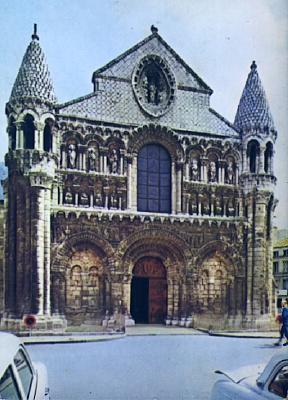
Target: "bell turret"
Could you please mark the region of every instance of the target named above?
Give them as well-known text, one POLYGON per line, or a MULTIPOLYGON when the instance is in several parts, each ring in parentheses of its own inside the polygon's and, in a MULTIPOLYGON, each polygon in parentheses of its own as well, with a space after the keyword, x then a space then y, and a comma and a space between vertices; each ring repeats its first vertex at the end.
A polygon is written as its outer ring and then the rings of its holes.
POLYGON ((246 189, 251 189, 251 186, 259 188, 270 188, 271 184, 274 185, 276 178, 274 177, 273 166, 274 147, 277 134, 266 95, 257 71, 257 66, 254 60, 251 66, 251 70, 249 74, 240 100, 235 118, 234 124, 240 132, 242 136, 243 166, 241 179, 246 189))
POLYGON ((34 32, 32 35, 32 39, 26 51, 12 89, 9 101, 6 106, 6 114, 8 118, 8 124, 9 146, 9 150, 24 149, 37 150, 49 152, 54 152, 55 143, 55 136, 53 139, 53 132, 55 107, 56 99, 50 74, 44 53, 39 42, 39 37, 37 33, 37 25, 34 23, 34 32), (45 119, 41 116, 45 113, 45 119))

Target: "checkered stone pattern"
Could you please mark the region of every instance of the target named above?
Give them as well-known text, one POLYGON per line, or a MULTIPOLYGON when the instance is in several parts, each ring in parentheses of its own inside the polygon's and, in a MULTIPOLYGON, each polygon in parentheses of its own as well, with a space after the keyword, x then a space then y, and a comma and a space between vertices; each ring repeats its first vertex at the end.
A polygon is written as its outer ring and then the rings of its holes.
POLYGON ((30 97, 39 99, 43 101, 55 102, 56 100, 53 87, 52 82, 44 54, 37 40, 32 40, 27 49, 25 54, 10 96, 10 101, 13 100, 30 97))
POLYGON ((272 116, 270 112, 268 101, 263 87, 256 68, 257 68, 255 63, 253 63, 244 88, 240 101, 236 115, 234 125, 241 130, 249 129, 258 127, 263 128, 267 127, 273 130, 275 128, 272 116))
POLYGON ((156 118, 149 115, 139 105, 135 98, 132 87, 131 81, 120 81, 112 79, 99 79, 99 91, 69 103, 60 107, 60 114, 105 121, 111 123, 139 125, 143 125, 156 122, 165 126, 169 126, 173 129, 178 129, 202 133, 202 132, 223 136, 238 137, 238 134, 232 126, 215 112, 209 108, 209 94, 179 89, 176 92, 175 99, 171 106, 165 114, 156 118))
POLYGON ((197 89, 207 89, 207 87, 195 73, 195 77, 190 73, 188 73, 186 68, 180 61, 173 50, 166 47, 159 41, 158 37, 154 37, 121 59, 121 55, 119 58, 119 62, 111 62, 111 67, 109 67, 110 63, 107 65, 108 69, 104 67, 95 72, 98 76, 98 71, 100 76, 102 75, 110 77, 116 77, 131 80, 132 74, 134 69, 142 59, 148 55, 156 55, 164 59, 168 65, 170 69, 175 75, 176 81, 178 85, 188 86, 197 89))

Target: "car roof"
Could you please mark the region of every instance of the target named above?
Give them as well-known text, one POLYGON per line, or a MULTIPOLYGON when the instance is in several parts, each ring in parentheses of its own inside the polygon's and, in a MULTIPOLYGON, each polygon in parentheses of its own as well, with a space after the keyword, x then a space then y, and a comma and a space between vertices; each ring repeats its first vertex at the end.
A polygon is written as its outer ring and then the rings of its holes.
POLYGON ((13 359, 19 348, 19 347, 22 343, 20 339, 14 335, 13 334, 0 332, 0 377, 2 376, 4 372, 7 368, 13 361, 13 359))
POLYGON ((265 383, 269 377, 276 366, 284 361, 288 361, 288 354, 287 349, 283 349, 279 354, 275 354, 270 360, 267 364, 263 371, 257 380, 257 382, 261 383, 265 383))

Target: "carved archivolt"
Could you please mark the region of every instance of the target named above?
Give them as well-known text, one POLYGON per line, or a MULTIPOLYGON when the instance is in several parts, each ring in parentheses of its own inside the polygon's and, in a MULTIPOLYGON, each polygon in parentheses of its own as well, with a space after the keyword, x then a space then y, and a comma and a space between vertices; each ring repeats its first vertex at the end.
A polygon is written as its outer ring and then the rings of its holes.
POLYGON ((131 274, 133 268, 136 262, 143 257, 148 256, 155 257, 159 257, 166 266, 180 266, 183 274, 186 268, 187 262, 190 252, 186 243, 178 236, 168 231, 154 229, 150 230, 146 229, 130 236, 125 240, 121 242, 118 248, 117 255, 121 266, 125 273, 131 274))
POLYGON ((167 149, 171 157, 173 162, 183 161, 184 157, 184 151, 175 134, 170 130, 165 127, 158 126, 151 124, 148 126, 144 126, 137 129, 133 134, 128 143, 128 152, 131 154, 138 154, 139 150, 146 144, 151 143, 155 143, 160 144, 167 149))

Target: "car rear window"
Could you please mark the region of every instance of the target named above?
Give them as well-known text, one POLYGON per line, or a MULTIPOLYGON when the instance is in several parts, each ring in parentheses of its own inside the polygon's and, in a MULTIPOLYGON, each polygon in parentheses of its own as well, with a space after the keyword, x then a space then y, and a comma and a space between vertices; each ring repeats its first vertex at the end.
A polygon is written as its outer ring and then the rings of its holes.
POLYGON ((19 400, 21 399, 17 385, 14 377, 13 372, 11 367, 8 367, 4 373, 0 380, 0 399, 13 400, 19 400))
POLYGON ((23 350, 20 349, 17 353, 14 358, 14 362, 17 369, 26 396, 28 397, 29 395, 30 390, 33 378, 33 372, 31 367, 23 351, 23 350))

